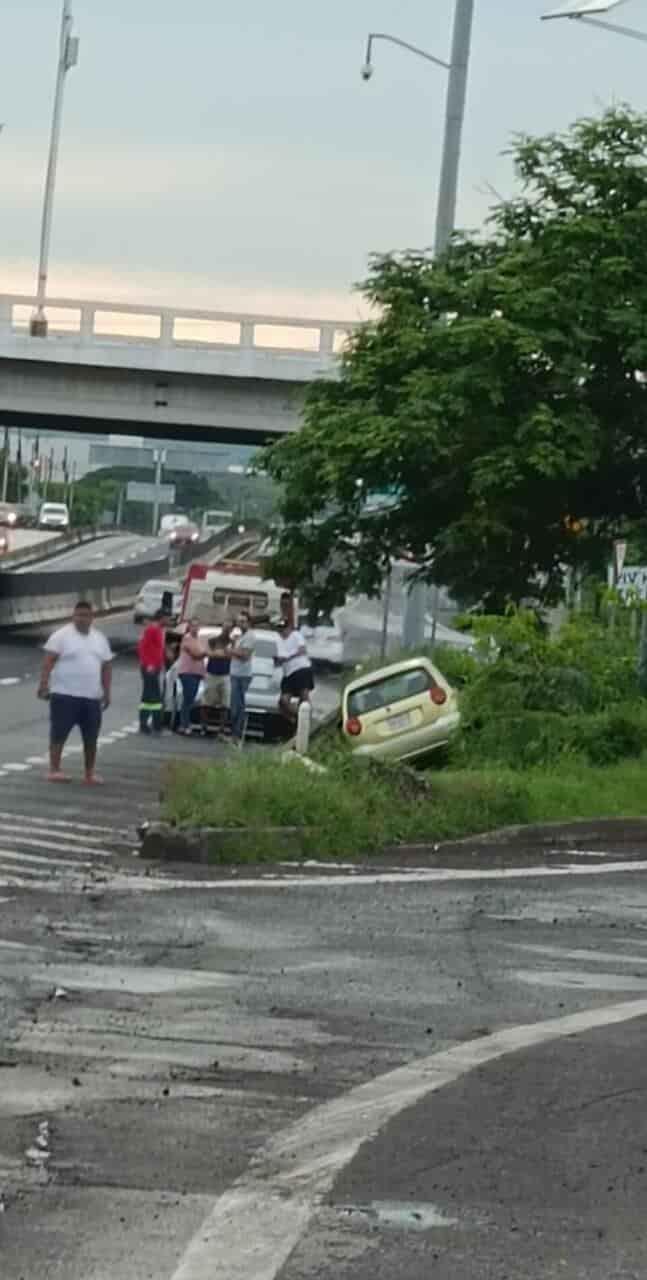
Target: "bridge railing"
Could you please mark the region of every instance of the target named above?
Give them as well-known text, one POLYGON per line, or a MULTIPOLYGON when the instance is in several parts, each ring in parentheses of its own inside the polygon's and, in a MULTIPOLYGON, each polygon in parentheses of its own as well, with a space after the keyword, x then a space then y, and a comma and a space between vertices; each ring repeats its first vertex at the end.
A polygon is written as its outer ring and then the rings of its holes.
MULTIPOLYGON (((54 297, 48 300, 46 309, 49 325, 48 340, 70 339, 82 345, 96 343, 149 345, 166 350, 174 348, 211 348, 267 351, 295 355, 331 357, 343 350, 353 329, 349 323, 290 317, 181 308, 174 308, 54 297)), ((36 305, 33 296, 17 294, 0 294, 0 336, 29 334, 29 321, 36 305)), ((34 343, 43 342, 43 338, 33 338, 34 343)))

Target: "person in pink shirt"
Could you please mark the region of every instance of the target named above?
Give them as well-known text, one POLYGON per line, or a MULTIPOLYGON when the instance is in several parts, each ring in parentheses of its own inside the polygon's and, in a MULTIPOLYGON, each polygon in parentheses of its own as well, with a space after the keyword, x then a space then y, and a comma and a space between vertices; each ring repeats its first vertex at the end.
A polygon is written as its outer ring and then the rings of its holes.
POLYGON ((199 638, 199 628, 196 620, 191 620, 181 643, 179 660, 177 669, 182 689, 182 701, 179 733, 191 735, 191 714, 204 673, 204 663, 206 651, 199 638))

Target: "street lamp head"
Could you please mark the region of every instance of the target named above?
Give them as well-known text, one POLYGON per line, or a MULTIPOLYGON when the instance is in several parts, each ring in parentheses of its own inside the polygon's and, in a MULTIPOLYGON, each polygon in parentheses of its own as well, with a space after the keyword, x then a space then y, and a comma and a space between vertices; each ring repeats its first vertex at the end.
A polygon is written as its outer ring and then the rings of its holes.
POLYGON ((373 64, 367 61, 361 68, 361 76, 364 81, 369 81, 373 74, 374 69, 373 64))
POLYGON ((606 15, 626 2, 626 0, 566 0, 566 3, 541 15, 543 20, 547 20, 564 18, 577 19, 606 15))

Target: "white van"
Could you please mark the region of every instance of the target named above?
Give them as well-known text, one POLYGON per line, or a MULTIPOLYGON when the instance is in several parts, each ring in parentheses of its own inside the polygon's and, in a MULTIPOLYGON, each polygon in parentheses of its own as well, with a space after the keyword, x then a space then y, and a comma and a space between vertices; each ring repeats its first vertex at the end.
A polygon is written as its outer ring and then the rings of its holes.
POLYGON ((70 525, 70 519, 68 507, 65 503, 49 502, 45 502, 41 504, 38 517, 38 528, 64 529, 68 529, 70 525))
POLYGON ((182 513, 174 513, 162 516, 159 527, 158 534, 161 537, 168 537, 173 530, 189 523, 189 517, 182 513))

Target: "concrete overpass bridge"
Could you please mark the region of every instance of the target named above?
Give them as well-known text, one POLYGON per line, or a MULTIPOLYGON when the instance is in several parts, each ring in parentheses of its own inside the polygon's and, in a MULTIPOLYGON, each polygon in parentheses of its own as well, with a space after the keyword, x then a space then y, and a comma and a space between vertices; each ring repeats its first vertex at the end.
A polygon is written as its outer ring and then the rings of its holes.
POLYGON ((30 296, 0 294, 0 423, 55 429, 255 445, 297 429, 306 385, 318 377, 335 377, 337 358, 352 328, 348 323, 189 309, 174 309, 60 298, 48 299, 49 334, 46 338, 29 336, 29 319, 36 301, 30 296))

